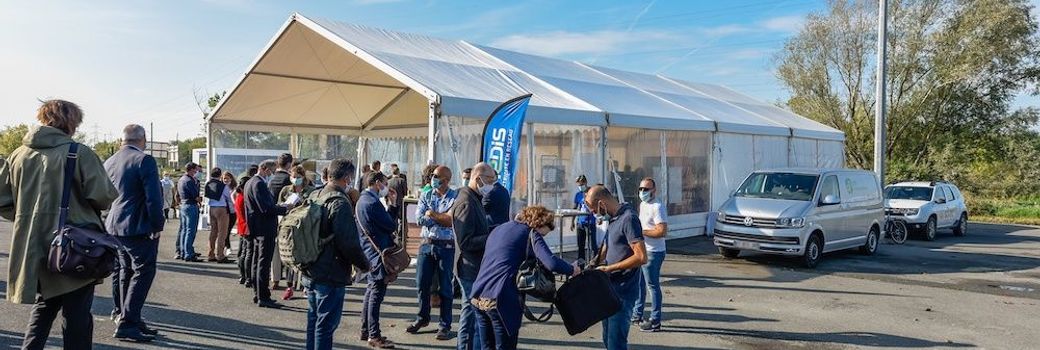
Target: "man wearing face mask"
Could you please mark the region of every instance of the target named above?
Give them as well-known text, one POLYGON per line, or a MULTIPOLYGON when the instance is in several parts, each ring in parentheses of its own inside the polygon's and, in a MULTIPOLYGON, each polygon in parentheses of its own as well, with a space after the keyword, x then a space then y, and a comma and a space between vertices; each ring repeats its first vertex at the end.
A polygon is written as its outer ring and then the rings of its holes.
POLYGON ((419 311, 416 319, 405 331, 414 334, 429 324, 431 309, 431 291, 435 282, 441 287, 437 289, 441 299, 439 326, 437 336, 438 341, 451 339, 452 307, 453 264, 455 257, 455 240, 451 215, 447 214, 458 196, 458 192, 450 187, 452 172, 448 167, 440 166, 435 169, 430 177, 432 189, 421 195, 416 214, 417 221, 421 228, 421 243, 417 257, 416 270, 416 280, 419 302, 419 311))
POLYGON ((194 250, 194 243, 198 227, 199 211, 199 205, 202 199, 200 192, 200 186, 199 182, 195 177, 200 167, 196 163, 189 162, 185 167, 185 173, 178 182, 178 189, 181 202, 180 215, 180 219, 181 223, 177 241, 177 259, 181 259, 189 262, 198 262, 197 256, 194 250))
POLYGON ((642 332, 660 332, 661 323, 663 296, 660 284, 660 272, 666 256, 666 249, 665 238, 668 229, 667 218, 667 209, 657 197, 656 184, 654 179, 649 177, 642 180, 638 189, 640 202, 639 216, 648 256, 648 263, 642 267, 642 282, 638 288, 638 297, 635 302, 631 319, 633 325, 639 325, 642 332), (646 295, 646 288, 650 289, 652 303, 650 317, 644 321, 643 314, 646 295))
POLYGON ((361 340, 367 341, 369 346, 377 348, 394 348, 394 343, 382 335, 380 325, 380 307, 385 297, 388 284, 397 278, 393 275, 389 275, 382 262, 380 252, 394 245, 395 240, 394 233, 397 229, 398 223, 393 218, 400 208, 395 205, 397 194, 394 190, 390 189, 385 174, 374 171, 365 176, 364 181, 367 187, 358 202, 357 221, 359 226, 363 228, 360 242, 371 267, 367 276, 368 280, 362 310, 361 340), (380 201, 384 197, 390 205, 388 209, 380 201))
POLYGON ((631 316, 641 281, 639 277, 640 267, 647 263, 646 249, 639 219, 634 209, 628 204, 620 204, 605 187, 598 185, 590 188, 586 195, 585 202, 599 220, 609 222, 604 247, 599 254, 598 269, 610 274, 611 283, 623 306, 616 314, 602 321, 603 342, 607 350, 627 350, 631 316))
MULTIPOLYGON (((456 275, 462 290, 462 300, 471 300, 472 284, 476 279, 484 253, 486 242, 490 232, 488 219, 481 200, 490 193, 496 180, 494 170, 484 162, 474 165, 468 186, 461 189, 458 196, 450 210, 459 250, 459 258, 456 264, 457 271, 456 275)), ((482 344, 480 340, 481 335, 476 332, 476 309, 471 303, 463 303, 460 318, 460 323, 458 337, 458 349, 463 350, 473 349, 476 344, 482 344)))
POLYGON ((276 166, 274 160, 267 160, 260 163, 257 174, 250 179, 245 186, 245 211, 250 235, 253 236, 255 264, 256 268, 252 276, 255 280, 254 285, 254 301, 259 307, 272 308, 282 307, 272 299, 270 291, 271 264, 275 249, 277 232, 278 216, 287 214, 288 207, 277 205, 274 196, 270 191, 269 182, 276 166))
MULTIPOLYGON (((591 215, 577 216, 572 223, 571 229, 576 232, 579 260, 587 260, 587 249, 596 250, 595 218, 591 215)), ((579 175, 576 180, 577 190, 574 197, 574 209, 579 210, 585 213, 590 213, 589 209, 585 204, 585 194, 588 189, 586 175, 579 175)))

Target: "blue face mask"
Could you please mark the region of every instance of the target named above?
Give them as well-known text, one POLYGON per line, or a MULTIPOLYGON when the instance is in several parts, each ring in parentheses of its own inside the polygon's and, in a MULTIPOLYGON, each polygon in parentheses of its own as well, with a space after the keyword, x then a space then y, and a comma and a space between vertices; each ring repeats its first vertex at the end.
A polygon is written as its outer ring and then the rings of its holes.
POLYGON ((434 188, 440 188, 442 184, 442 180, 438 178, 435 178, 431 179, 431 186, 434 188))
POLYGON ((649 202, 652 198, 652 193, 649 191, 640 191, 639 193, 639 197, 642 202, 649 202))

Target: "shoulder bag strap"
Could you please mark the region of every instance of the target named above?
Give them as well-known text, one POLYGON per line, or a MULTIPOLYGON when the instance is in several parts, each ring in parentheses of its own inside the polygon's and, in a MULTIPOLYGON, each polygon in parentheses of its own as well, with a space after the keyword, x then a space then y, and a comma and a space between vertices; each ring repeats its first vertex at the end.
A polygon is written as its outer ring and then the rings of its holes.
MULTIPOLYGON (((521 296, 521 301, 524 317, 529 320, 540 323, 545 323, 553 316, 555 307, 554 303, 550 303, 550 307, 540 315, 536 317, 526 303, 527 299, 526 293, 520 292, 521 296)), ((534 248, 534 243, 533 239, 534 229, 531 229, 528 234, 528 246, 525 250, 525 257, 524 261, 530 260, 530 253, 534 248)))
POLYGON ((73 180, 77 164, 78 152, 78 143, 74 142, 71 143, 68 151, 64 168, 64 174, 63 185, 59 218, 57 230, 60 229, 66 225, 69 210, 70 194, 73 180))
POLYGON ((368 231, 361 222, 360 217, 360 205, 355 208, 355 218, 358 224, 357 226, 361 229, 362 233, 369 241, 372 244, 373 248, 377 253, 380 256, 381 260, 385 258, 383 250, 375 243, 368 231))

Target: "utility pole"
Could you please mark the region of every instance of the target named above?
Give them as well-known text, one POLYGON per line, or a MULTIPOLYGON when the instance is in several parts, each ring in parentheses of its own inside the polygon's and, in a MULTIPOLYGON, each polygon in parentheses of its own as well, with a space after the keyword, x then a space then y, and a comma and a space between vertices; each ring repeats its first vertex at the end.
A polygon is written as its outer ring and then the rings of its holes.
POLYGON ((876 87, 875 122, 874 159, 874 169, 877 174, 881 187, 885 185, 886 122, 886 60, 887 14, 887 0, 879 0, 878 38, 877 39, 877 72, 876 87))
POLYGON ((149 154, 155 157, 155 151, 154 147, 155 143, 154 134, 154 123, 150 121, 149 126, 149 136, 148 140, 150 140, 149 144, 153 147, 148 147, 148 145, 146 145, 146 148, 150 149, 149 150, 149 154))

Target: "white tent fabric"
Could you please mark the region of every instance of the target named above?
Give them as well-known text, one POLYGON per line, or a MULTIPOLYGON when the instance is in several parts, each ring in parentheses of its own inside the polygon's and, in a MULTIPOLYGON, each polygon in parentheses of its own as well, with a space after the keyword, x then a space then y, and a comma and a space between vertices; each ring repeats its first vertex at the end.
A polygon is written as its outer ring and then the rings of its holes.
POLYGON ((654 127, 660 129, 714 131, 843 141, 844 135, 839 131, 720 86, 687 82, 669 78, 583 65, 579 63, 524 54, 467 43, 366 27, 293 14, 234 88, 215 109, 210 122, 225 125, 291 126, 351 130, 362 133, 392 129, 411 129, 417 131, 428 126, 431 104, 439 108, 438 114, 483 119, 502 101, 527 93, 533 94, 528 116, 530 122, 598 126, 654 127))

